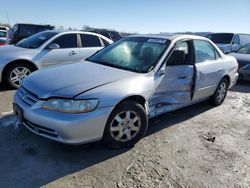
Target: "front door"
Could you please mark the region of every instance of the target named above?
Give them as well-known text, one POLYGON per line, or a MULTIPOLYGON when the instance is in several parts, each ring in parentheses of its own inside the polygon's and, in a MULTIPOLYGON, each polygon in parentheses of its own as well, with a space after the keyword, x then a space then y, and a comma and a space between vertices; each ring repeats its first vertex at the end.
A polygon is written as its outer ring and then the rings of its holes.
POLYGON ((51 42, 54 44, 60 45, 58 46, 61 48, 57 49, 49 49, 47 48, 43 49, 39 55, 41 59, 42 65, 44 67, 59 65, 75 63, 80 61, 79 49, 77 41, 77 34, 65 34, 60 36, 51 42))
POLYGON ((149 104, 149 113, 151 117, 170 111, 171 111, 191 103, 192 99, 192 94, 194 75, 195 71, 193 62, 192 43, 191 41, 184 41, 176 44, 172 53, 166 62, 160 70, 164 70, 165 73, 161 75, 158 74, 155 79, 157 84, 155 92, 150 99, 149 104))

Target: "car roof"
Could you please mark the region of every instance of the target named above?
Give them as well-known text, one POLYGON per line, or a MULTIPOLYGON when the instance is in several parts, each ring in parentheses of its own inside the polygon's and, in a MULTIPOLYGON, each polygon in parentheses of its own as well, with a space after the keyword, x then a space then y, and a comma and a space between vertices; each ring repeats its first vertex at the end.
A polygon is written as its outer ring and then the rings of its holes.
POLYGON ((207 40, 207 38, 201 36, 193 35, 176 34, 175 34, 148 34, 144 35, 132 35, 127 37, 145 37, 152 38, 167 39, 172 41, 176 40, 187 39, 201 39, 205 40, 203 39, 207 40))
POLYGON ((37 24, 23 23, 17 23, 13 25, 25 25, 36 26, 40 26, 49 27, 47 26, 51 27, 53 25, 45 24, 37 24))
POLYGON ((103 38, 108 41, 110 42, 114 42, 112 40, 102 35, 97 33, 84 31, 74 30, 47 30, 42 32, 52 32, 58 34, 68 34, 66 33, 71 34, 77 33, 82 34, 86 34, 93 35, 103 38))
POLYGON ((85 34, 98 35, 99 37, 100 34, 88 31, 74 30, 47 30, 47 32, 63 33, 80 33, 85 34))

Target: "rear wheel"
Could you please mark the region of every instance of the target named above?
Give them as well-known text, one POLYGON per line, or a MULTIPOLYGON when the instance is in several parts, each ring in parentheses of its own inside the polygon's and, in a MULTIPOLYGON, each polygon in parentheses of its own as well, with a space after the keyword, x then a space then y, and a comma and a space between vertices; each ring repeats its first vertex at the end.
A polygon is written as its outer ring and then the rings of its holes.
POLYGON ((115 108, 108 119, 105 129, 103 139, 106 145, 112 148, 121 148, 130 147, 132 146, 142 138, 145 134, 147 130, 148 124, 147 116, 145 111, 144 109, 140 104, 130 100, 127 101, 123 103, 122 103, 115 108))
POLYGON ((8 85, 9 86, 13 88, 18 88, 20 85, 22 80, 34 71, 34 68, 31 66, 23 63, 19 63, 17 64, 11 65, 7 70, 4 77, 5 81, 8 85))
POLYGON ((213 96, 211 96, 210 101, 211 104, 215 106, 217 106, 221 105, 224 101, 226 97, 228 88, 228 84, 229 85, 227 80, 225 79, 226 78, 222 79, 217 88, 213 96))

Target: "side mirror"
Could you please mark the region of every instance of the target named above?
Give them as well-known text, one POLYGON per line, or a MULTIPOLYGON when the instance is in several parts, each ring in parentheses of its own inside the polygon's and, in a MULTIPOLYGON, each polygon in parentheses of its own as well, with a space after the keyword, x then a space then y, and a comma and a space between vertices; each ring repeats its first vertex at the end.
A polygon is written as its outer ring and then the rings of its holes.
POLYGON ((61 47, 59 45, 55 43, 51 43, 48 47, 48 49, 52 50, 55 49, 59 49, 61 47))

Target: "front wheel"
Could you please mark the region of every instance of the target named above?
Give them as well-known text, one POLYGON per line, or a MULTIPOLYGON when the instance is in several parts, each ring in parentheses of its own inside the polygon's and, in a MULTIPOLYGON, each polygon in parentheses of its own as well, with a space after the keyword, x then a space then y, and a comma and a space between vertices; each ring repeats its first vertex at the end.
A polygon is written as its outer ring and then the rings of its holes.
POLYGON ((22 80, 34 71, 33 67, 23 63, 17 63, 19 64, 15 64, 9 67, 6 73, 4 78, 6 83, 12 88, 18 89, 16 88, 20 87, 20 85, 22 80))
POLYGON ((130 147, 132 146, 142 138, 145 134, 147 130, 148 126, 148 121, 146 113, 144 109, 140 104, 130 100, 128 100, 118 105, 113 111, 107 121, 104 133, 103 140, 105 144, 109 147, 114 148, 121 148, 130 147))
POLYGON ((226 78, 222 79, 217 88, 213 96, 211 96, 210 101, 211 104, 215 106, 217 106, 221 105, 224 101, 226 97, 228 89, 228 85, 229 85, 227 80, 225 79, 226 78))

